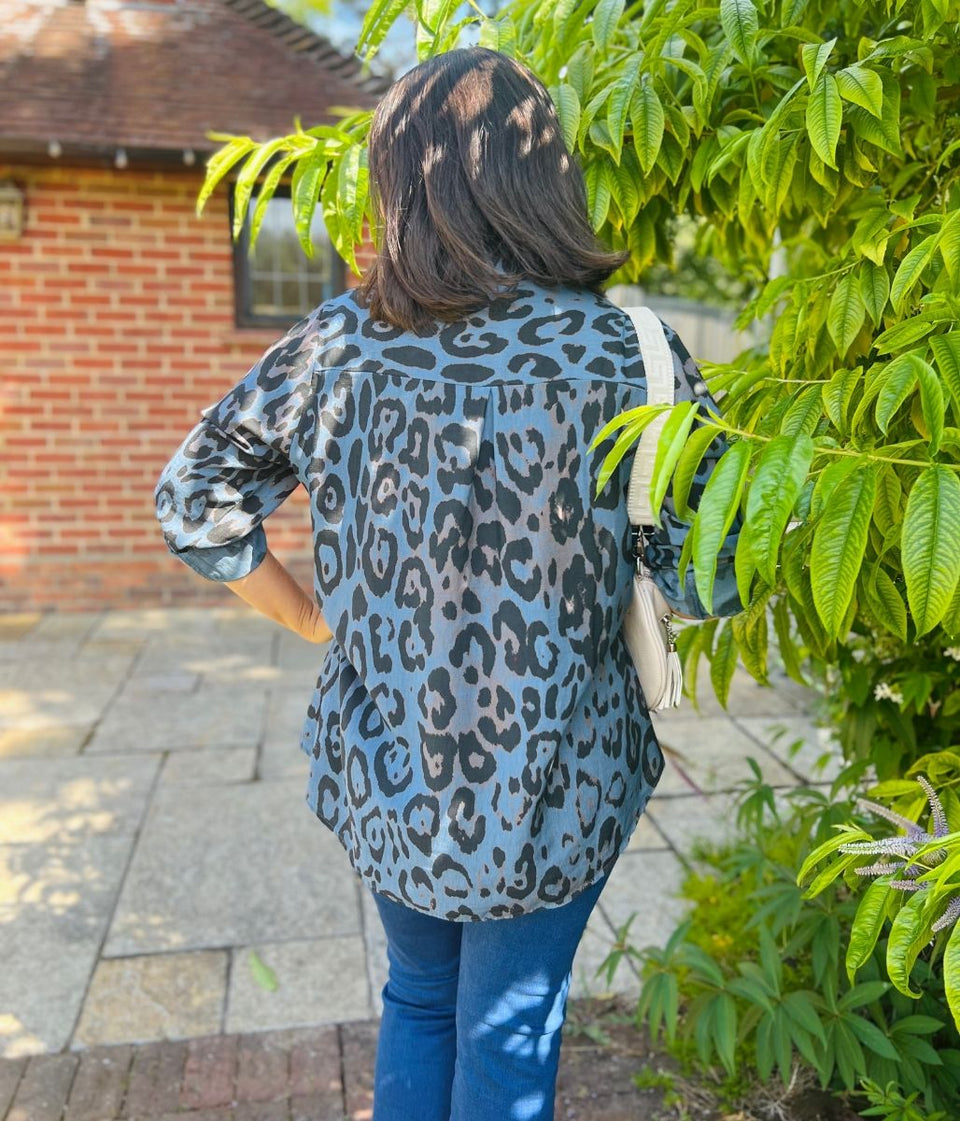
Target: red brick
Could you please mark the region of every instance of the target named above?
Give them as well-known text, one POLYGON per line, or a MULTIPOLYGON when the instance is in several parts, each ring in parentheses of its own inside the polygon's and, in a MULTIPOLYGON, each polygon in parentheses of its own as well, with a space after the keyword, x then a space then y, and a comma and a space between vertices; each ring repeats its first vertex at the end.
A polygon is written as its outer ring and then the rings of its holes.
POLYGON ((80 1061, 72 1087, 63 1121, 100 1121, 118 1116, 123 1099, 127 1073, 132 1055, 132 1048, 128 1046, 94 1048, 81 1054, 80 1061))
POLYGON ((5 1117, 9 1106, 16 1091, 26 1065, 26 1059, 0 1059, 0 1118, 5 1117))
POLYGON ((127 1091, 122 1116, 133 1118, 145 1115, 152 1116, 177 1109, 188 1046, 183 1042, 165 1041, 138 1046, 135 1050, 131 1066, 127 1091))
POLYGON ((74 1054, 34 1055, 28 1061, 12 1104, 5 1121, 60 1121, 79 1058, 74 1054))
MULTIPOLYGON (((225 193, 212 198, 200 219, 193 214, 200 173, 19 166, 3 170, 26 187, 28 226, 23 238, 0 247, 3 297, 0 301, 0 358, 18 389, 8 395, 0 425, 0 439, 11 452, 0 515, 13 529, 0 544, 0 566, 7 576, 0 609, 222 602, 222 589, 198 579, 165 551, 148 500, 160 469, 199 417, 199 410, 225 393, 281 333, 279 329, 239 329, 234 326, 232 258, 225 193), (97 510, 98 537, 90 536, 90 510, 97 510)), ((288 563, 309 573, 311 548, 306 496, 293 495, 270 521, 271 543, 288 563)))
POLYGON ((184 1071, 179 1103, 180 1109, 207 1109, 228 1104, 232 1101, 237 1061, 237 1037, 208 1037, 189 1041, 187 1058, 184 1071))

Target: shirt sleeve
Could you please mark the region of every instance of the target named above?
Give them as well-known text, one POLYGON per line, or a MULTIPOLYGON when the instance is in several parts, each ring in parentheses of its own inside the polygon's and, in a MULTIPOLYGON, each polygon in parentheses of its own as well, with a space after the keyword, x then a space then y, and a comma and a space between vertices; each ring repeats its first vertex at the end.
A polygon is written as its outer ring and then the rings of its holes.
MULTIPOLYGON (((681 588, 678 572, 680 554, 691 526, 677 516, 671 480, 660 512, 662 527, 645 533, 646 542, 644 556, 652 577, 672 609, 698 619, 735 615, 744 609, 737 587, 734 562, 737 545, 743 526, 743 516, 739 509, 719 552, 711 612, 706 609, 696 590, 695 571, 692 563, 687 566, 684 584, 681 588)), ((673 356, 678 401, 699 399, 698 417, 708 418, 708 408, 718 414, 722 413, 701 376, 697 365, 675 331, 664 322, 664 328, 673 356)), ((698 508, 703 491, 719 459, 729 445, 719 432, 705 452, 690 488, 688 507, 698 508)), ((691 431, 702 427, 701 421, 696 419, 691 431)))
POLYGON ((296 489, 300 481, 291 457, 297 427, 307 403, 314 369, 308 317, 275 343, 228 393, 200 411, 202 415, 162 470, 154 489, 156 513, 167 550, 203 577, 220 583, 240 579, 258 567, 266 555, 267 544, 262 522, 296 489))

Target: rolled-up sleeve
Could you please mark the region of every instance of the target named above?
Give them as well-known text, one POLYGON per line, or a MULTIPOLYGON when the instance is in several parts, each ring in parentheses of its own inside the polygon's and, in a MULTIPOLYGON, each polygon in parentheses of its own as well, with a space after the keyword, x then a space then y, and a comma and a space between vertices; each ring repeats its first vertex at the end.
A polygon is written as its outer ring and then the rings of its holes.
POLYGON ((270 349, 223 398, 201 410, 201 417, 160 472, 154 491, 156 514, 167 550, 206 579, 227 583, 250 574, 263 560, 268 547, 262 523, 301 483, 290 457, 291 442, 306 399, 304 387, 310 380, 309 356, 298 352, 288 336, 270 349))
MULTIPOLYGON (((660 512, 662 527, 646 533, 645 559, 653 578, 670 606, 679 612, 700 619, 716 616, 733 616, 744 609, 737 587, 735 571, 735 555, 743 523, 742 513, 738 510, 719 552, 713 594, 712 610, 708 611, 697 593, 693 563, 687 566, 684 583, 681 588, 678 571, 680 555, 691 526, 677 516, 671 480, 660 512)), ((678 386, 677 401, 699 399, 698 419, 694 421, 692 431, 702 426, 700 418, 708 419, 708 408, 718 414, 722 413, 702 379, 697 365, 676 333, 664 324, 674 358, 675 378, 678 386)), ((705 487, 718 461, 729 445, 719 432, 705 452, 690 488, 687 505, 697 510, 705 487)))

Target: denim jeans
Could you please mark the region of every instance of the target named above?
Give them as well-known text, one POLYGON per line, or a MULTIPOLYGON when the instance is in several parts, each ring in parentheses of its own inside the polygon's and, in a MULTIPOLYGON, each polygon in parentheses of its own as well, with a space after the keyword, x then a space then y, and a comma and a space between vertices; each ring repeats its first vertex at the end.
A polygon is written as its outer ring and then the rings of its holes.
POLYGON ((606 881, 606 876, 559 907, 541 909, 515 918, 461 922, 435 918, 373 893, 386 934, 389 970, 382 992, 383 1006, 375 1070, 373 1121, 553 1121, 558 1060, 573 959, 590 914, 606 881))

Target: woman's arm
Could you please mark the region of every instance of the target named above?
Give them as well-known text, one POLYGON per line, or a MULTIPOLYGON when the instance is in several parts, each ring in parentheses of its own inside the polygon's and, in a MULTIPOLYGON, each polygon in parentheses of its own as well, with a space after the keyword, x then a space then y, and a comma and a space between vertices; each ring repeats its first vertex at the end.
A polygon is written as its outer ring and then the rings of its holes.
POLYGON ((229 589, 260 613, 297 634, 308 642, 321 643, 330 640, 333 635, 314 600, 308 595, 271 551, 267 549, 264 559, 247 575, 237 580, 224 582, 229 589))

